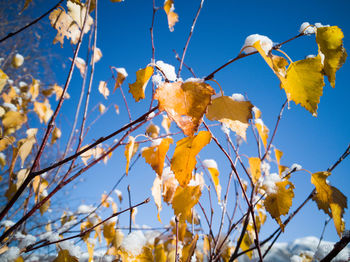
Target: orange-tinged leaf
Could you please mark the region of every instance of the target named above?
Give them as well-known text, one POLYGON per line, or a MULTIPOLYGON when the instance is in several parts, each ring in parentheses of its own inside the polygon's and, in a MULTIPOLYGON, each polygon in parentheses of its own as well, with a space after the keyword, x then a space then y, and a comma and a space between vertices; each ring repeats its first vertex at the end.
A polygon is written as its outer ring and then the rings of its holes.
POLYGON ((136 102, 137 102, 141 99, 144 99, 145 97, 145 89, 149 80, 153 74, 154 70, 153 67, 149 66, 146 67, 146 68, 138 70, 136 73, 136 79, 135 83, 131 84, 129 84, 129 94, 130 92, 133 96, 136 102))
POLYGON ((288 214, 290 208, 292 204, 292 201, 294 197, 294 185, 289 181, 285 180, 283 181, 277 182, 275 183, 276 187, 276 192, 268 194, 264 201, 266 210, 270 213, 270 214, 278 223, 281 227, 282 231, 284 230, 284 226, 279 216, 288 214))
POLYGON ((106 107, 101 103, 99 105, 99 111, 102 115, 105 111, 106 107))
POLYGON ((226 124, 231 130, 235 132, 244 139, 246 139, 246 130, 249 125, 249 119, 253 118, 251 112, 253 105, 248 101, 235 101, 232 97, 226 96, 221 96, 212 100, 212 104, 208 106, 208 111, 205 116, 210 120, 217 120, 221 122, 226 124))
POLYGON ((198 239, 198 234, 196 234, 193 239, 188 245, 184 246, 182 250, 182 254, 181 261, 188 262, 190 262, 196 248, 197 243, 198 239))
POLYGON ((135 154, 137 151, 139 144, 135 143, 135 138, 131 136, 129 136, 129 141, 127 145, 125 146, 125 150, 124 154, 126 158, 127 163, 126 164, 126 174, 128 174, 129 168, 129 164, 131 159, 135 154))
POLYGON ((42 103, 40 102, 34 102, 34 111, 38 116, 41 124, 43 122, 46 124, 50 119, 53 114, 53 111, 49 102, 48 99, 44 99, 46 100, 42 103))
POLYGON ((260 167, 261 163, 260 158, 255 157, 251 157, 250 159, 249 157, 249 163, 251 176, 254 184, 256 184, 259 179, 261 176, 261 169, 260 167))
POLYGON ((269 129, 264 124, 262 120, 260 119, 256 119, 255 122, 254 122, 257 129, 260 137, 263 143, 265 148, 267 147, 267 140, 269 133, 269 129))
POLYGON ((168 20, 169 29, 172 33, 174 29, 175 28, 173 28, 176 22, 178 22, 178 17, 177 13, 174 12, 175 8, 174 7, 174 1, 172 0, 166 0, 164 3, 164 7, 163 7, 165 12, 166 12, 168 20))
POLYGON ((53 262, 77 262, 79 261, 77 257, 73 256, 71 256, 68 250, 60 249, 60 252, 59 250, 58 255, 53 262))
POLYGON ((117 78, 115 84, 115 86, 113 92, 122 85, 125 79, 128 75, 125 69, 123 68, 116 68, 117 74, 117 78))
POLYGON ((280 177, 281 175, 284 170, 283 171, 283 166, 280 165, 280 160, 283 155, 283 152, 279 150, 276 147, 274 150, 277 163, 280 177))
POLYGON ((175 150, 174 154, 171 160, 171 169, 174 173, 176 178, 181 186, 186 186, 191 179, 192 175, 192 171, 195 167, 196 163, 196 156, 201 150, 205 146, 209 143, 211 139, 211 135, 209 131, 200 131, 197 136, 191 137, 186 137, 178 141, 175 150))
POLYGON ((162 139, 159 145, 143 149, 142 154, 142 155, 145 159, 146 162, 151 165, 152 169, 161 177, 163 171, 165 158, 170 145, 170 144, 174 143, 172 138, 164 138, 166 139, 162 139))
POLYGON ((335 87, 335 76, 336 72, 345 62, 347 54, 343 46, 343 42, 342 40, 344 36, 340 28, 336 26, 331 26, 329 27, 323 27, 317 28, 316 35, 316 41, 319 46, 319 50, 324 56, 324 71, 327 76, 330 83, 333 88, 335 87))
POLYGON ((107 86, 107 83, 104 81, 100 81, 98 89, 100 93, 105 97, 103 98, 107 99, 108 95, 109 97, 110 92, 107 86))
POLYGON ((338 189, 328 184, 326 178, 332 173, 328 172, 318 172, 313 174, 312 173, 311 182, 315 185, 316 191, 316 195, 312 198, 317 204, 319 209, 321 209, 333 219, 337 232, 340 237, 345 228, 343 219, 344 209, 347 208, 347 200, 346 196, 341 193, 338 189))
POLYGON ((211 101, 211 97, 215 92, 211 86, 203 82, 188 82, 163 83, 156 91, 155 97, 159 102, 159 111, 166 111, 169 118, 175 121, 178 126, 182 129, 185 135, 192 136, 197 132, 198 128, 202 121, 202 118, 207 108, 211 101))
POLYGON ((160 213, 162 209, 162 180, 157 176, 156 176, 151 189, 153 198, 157 207, 158 212, 157 217, 159 221, 160 222, 161 222, 160 215, 160 213))
POLYGON ((192 223, 192 209, 198 202, 201 195, 201 190, 200 186, 189 186, 183 187, 179 186, 176 190, 172 203, 172 207, 174 210, 175 215, 179 217, 180 221, 186 221, 190 223, 192 223))

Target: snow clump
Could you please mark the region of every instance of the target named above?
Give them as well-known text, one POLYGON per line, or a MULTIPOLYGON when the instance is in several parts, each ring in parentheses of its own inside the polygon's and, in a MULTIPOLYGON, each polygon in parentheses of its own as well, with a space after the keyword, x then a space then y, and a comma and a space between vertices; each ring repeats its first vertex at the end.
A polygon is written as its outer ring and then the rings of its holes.
POLYGON ((315 27, 311 25, 307 22, 303 22, 305 23, 302 23, 299 29, 299 32, 304 34, 305 35, 309 35, 314 34, 316 30, 315 31, 315 27))
POLYGON ((143 231, 138 230, 131 233, 123 239, 121 246, 121 248, 125 250, 126 252, 135 256, 139 255, 142 251, 143 246, 147 243, 147 240, 142 232, 143 231))
POLYGON ((162 61, 157 61, 156 64, 164 74, 166 78, 170 81, 176 81, 177 77, 175 71, 175 67, 169 64, 165 63, 162 61))
POLYGON ((271 39, 266 36, 261 35, 257 34, 251 34, 253 35, 249 35, 245 40, 245 42, 242 48, 243 51, 247 54, 257 51, 253 46, 254 43, 258 41, 260 41, 261 48, 263 49, 266 54, 267 55, 272 48, 273 47, 273 43, 271 39))
POLYGON ((280 182, 281 180, 281 179, 278 174, 274 173, 272 173, 266 176, 265 177, 263 181, 263 186, 267 194, 272 194, 276 193, 276 182, 280 182))

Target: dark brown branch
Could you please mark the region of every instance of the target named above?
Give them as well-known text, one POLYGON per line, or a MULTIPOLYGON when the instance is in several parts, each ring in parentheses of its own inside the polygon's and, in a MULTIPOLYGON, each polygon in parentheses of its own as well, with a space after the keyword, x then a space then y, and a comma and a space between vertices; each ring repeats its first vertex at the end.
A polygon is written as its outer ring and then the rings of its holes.
POLYGON ((8 35, 1 39, 0 38, 0 43, 1 43, 6 40, 12 37, 38 22, 46 16, 56 8, 64 1, 62 0, 60 0, 57 4, 50 9, 39 17, 34 20, 23 27, 14 32, 9 33, 8 35))
POLYGON ((350 235, 348 231, 337 243, 336 242, 333 248, 330 253, 319 262, 328 262, 332 261, 333 258, 337 256, 340 251, 342 250, 349 244, 350 240, 350 235))

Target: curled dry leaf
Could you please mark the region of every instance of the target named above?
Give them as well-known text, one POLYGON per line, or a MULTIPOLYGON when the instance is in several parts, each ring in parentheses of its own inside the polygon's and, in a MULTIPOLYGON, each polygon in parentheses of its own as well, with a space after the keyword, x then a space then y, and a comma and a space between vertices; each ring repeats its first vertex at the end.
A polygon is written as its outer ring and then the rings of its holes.
POLYGON ((164 83, 156 90, 155 97, 159 102, 159 111, 166 111, 169 118, 175 121, 177 125, 181 128, 185 135, 192 136, 197 132, 198 128, 202 121, 202 118, 207 108, 211 101, 211 97, 215 92, 211 86, 202 82, 177 82, 173 83, 164 83))
POLYGON ((100 81, 98 89, 100 93, 104 96, 105 99, 107 99, 110 93, 109 89, 107 87, 107 83, 104 81, 100 81))
POLYGON ((149 66, 146 67, 146 68, 138 70, 136 73, 136 79, 135 83, 131 84, 129 84, 129 94, 130 92, 133 96, 136 102, 137 102, 141 99, 144 99, 145 97, 145 89, 149 80, 153 74, 154 70, 153 67, 149 66))
POLYGON ((44 99, 46 100, 43 103, 39 102, 34 102, 34 111, 38 116, 41 124, 43 122, 46 124, 50 119, 53 114, 53 111, 49 102, 48 99, 44 99))
POLYGON ((178 14, 174 12, 175 8, 174 5, 174 1, 172 0, 166 0, 164 3, 164 4, 163 8, 167 15, 168 22, 169 28, 169 29, 172 33, 174 30, 174 28, 173 28, 176 22, 178 22, 178 14))
POLYGON ((232 97, 226 96, 221 96, 212 100, 212 104, 208 106, 208 111, 206 115, 209 120, 217 120, 223 123, 227 126, 233 131, 235 132, 245 140, 246 140, 246 130, 249 126, 249 119, 253 118, 251 112, 253 105, 248 101, 235 101, 232 97))
POLYGON ((124 154, 126 158, 127 163, 126 164, 126 174, 128 174, 129 168, 129 164, 131 159, 136 153, 138 149, 139 145, 140 144, 135 143, 135 138, 131 136, 129 136, 129 141, 127 145, 125 146, 125 150, 124 154))
POLYGON ((124 81, 128 75, 125 69, 126 68, 116 68, 117 74, 117 78, 115 84, 115 86, 113 92, 122 85, 124 81))

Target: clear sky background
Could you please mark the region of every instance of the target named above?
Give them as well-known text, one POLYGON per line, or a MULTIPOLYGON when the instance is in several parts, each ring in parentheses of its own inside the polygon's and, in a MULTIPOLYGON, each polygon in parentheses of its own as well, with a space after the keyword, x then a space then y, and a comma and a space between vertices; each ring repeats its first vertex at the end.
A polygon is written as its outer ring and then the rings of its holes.
MULTIPOLYGON (((344 45, 349 51, 350 24, 349 19, 350 1, 205 1, 186 55, 185 63, 192 67, 198 77, 203 77, 238 54, 247 36, 256 33, 265 35, 278 43, 297 35, 302 22, 329 24, 339 26, 345 35, 344 45)), ((97 45, 103 52, 103 59, 97 63, 92 95, 91 108, 101 102, 107 105, 119 104, 120 114, 116 115, 112 107, 89 131, 86 141, 88 143, 119 128, 128 122, 126 110, 119 92, 115 92, 106 102, 97 89, 100 80, 109 81, 109 89, 113 88, 109 66, 125 67, 129 75, 123 86, 134 119, 148 110, 151 93, 151 84, 146 88, 146 100, 136 104, 128 91, 128 83, 135 82, 135 72, 140 68, 144 68, 151 60, 151 42, 149 30, 152 17, 152 0, 127 0, 122 3, 112 3, 106 0, 99 0, 98 36, 97 45)), ((273 144, 285 153, 280 163, 287 166, 297 163, 311 172, 324 171, 333 164, 344 151, 350 141, 349 108, 349 87, 350 63, 348 60, 337 74, 335 89, 332 89, 327 80, 318 110, 318 117, 314 117, 301 106, 290 102, 290 110, 285 110, 273 144)), ((226 95, 241 93, 247 96, 252 103, 262 111, 265 124, 272 130, 275 124, 281 106, 285 100, 285 92, 279 88, 279 81, 260 56, 254 55, 235 62, 215 75, 215 79, 220 83, 226 95)), ((165 12, 160 9, 155 15, 154 38, 156 50, 156 60, 161 60, 178 68, 179 64, 174 56, 173 49, 181 54, 187 38, 200 1, 175 0, 175 11, 180 16, 173 33, 169 31, 165 12)), ((124 147, 115 152, 107 165, 100 164, 83 175, 85 181, 76 187, 68 187, 70 203, 77 206, 81 203, 92 204, 96 203, 104 191, 108 192, 125 170, 124 147)), ((286 228, 285 234, 281 234, 280 241, 287 241, 310 235, 320 236, 326 216, 313 202, 309 202, 286 228)), ((156 174, 141 158, 127 177, 118 188, 124 195, 123 208, 128 207, 126 186, 131 185, 132 202, 137 203, 151 196, 151 187, 156 174)), ((300 38, 281 47, 294 61, 299 60, 310 54, 317 54, 317 46, 314 35, 300 38)), ((59 122, 62 130, 70 126, 73 121, 72 113, 76 106, 80 90, 81 78, 77 70, 68 91, 73 97, 65 102, 59 122)), ((313 188, 308 172, 301 171, 294 174, 291 179, 296 187, 292 211, 309 195, 313 188)), ((348 159, 336 168, 329 179, 333 185, 349 197, 350 193, 349 171, 350 167, 350 160, 348 159)), ((221 183, 224 189, 230 169, 224 156, 212 142, 201 154, 201 159, 212 158, 216 159, 219 166, 221 183)), ((139 225, 162 226, 157 220, 155 205, 153 201, 147 205, 139 208, 136 220, 139 225)), ((241 152, 249 156, 257 156, 256 145, 250 129, 246 142, 242 143, 241 152)), ((62 50, 58 43, 52 50, 59 55, 72 58, 72 48, 67 40, 62 50)), ((325 240, 337 241, 338 237, 332 221, 326 229, 325 240)), ((276 229, 277 224, 269 218, 261 237, 263 239, 276 229)), ((57 70, 57 83, 63 85, 68 72, 67 68, 57 70)), ((171 208, 165 207, 160 215, 165 224, 173 214, 171 208)), ((49 27, 45 37, 53 39, 56 32, 49 27)), ((121 225, 128 226, 128 214, 120 217, 121 225)), ((191 76, 187 70, 183 69, 181 77, 185 79, 191 76)), ((345 220, 349 230, 350 216, 346 209, 345 220)), ((89 116, 90 123, 98 115, 96 111, 89 116)), ((204 193, 201 201, 208 207, 207 197, 204 193)), ((86 52, 83 47, 79 55, 84 58, 86 52)), ((46 9, 51 3, 42 5, 38 9, 46 9)), ((163 1, 156 1, 156 6, 162 6, 163 1)), ((63 62, 68 66, 69 60, 63 57, 63 62)), ((178 131, 177 127, 172 123, 172 131, 178 131)), ((233 201, 233 188, 231 188, 231 201, 233 201)), ((213 82, 212 86, 219 92, 218 88, 213 82)), ((182 136, 175 136, 174 140, 179 140, 182 136)), ((160 123, 161 117, 153 122, 160 123)), ((63 148, 65 139, 60 142, 63 148)), ((198 208, 199 214, 203 219, 203 215, 198 208)), ((217 213, 217 222, 221 213, 217 213)))

